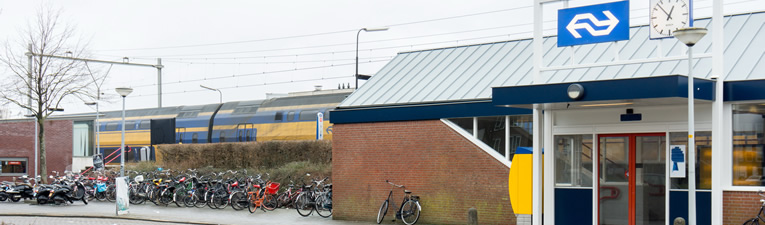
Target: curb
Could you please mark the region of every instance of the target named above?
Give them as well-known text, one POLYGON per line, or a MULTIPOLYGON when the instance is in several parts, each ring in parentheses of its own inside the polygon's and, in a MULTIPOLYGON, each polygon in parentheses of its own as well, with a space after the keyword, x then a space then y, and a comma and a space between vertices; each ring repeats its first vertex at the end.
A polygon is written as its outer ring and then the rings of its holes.
POLYGON ((54 214, 42 214, 20 213, 0 213, 0 217, 5 216, 28 217, 51 217, 74 218, 85 218, 108 219, 131 220, 153 222, 167 223, 186 224, 211 225, 219 225, 215 223, 202 222, 188 221, 176 221, 156 219, 150 219, 137 217, 127 216, 115 216, 93 215, 76 215, 54 214))

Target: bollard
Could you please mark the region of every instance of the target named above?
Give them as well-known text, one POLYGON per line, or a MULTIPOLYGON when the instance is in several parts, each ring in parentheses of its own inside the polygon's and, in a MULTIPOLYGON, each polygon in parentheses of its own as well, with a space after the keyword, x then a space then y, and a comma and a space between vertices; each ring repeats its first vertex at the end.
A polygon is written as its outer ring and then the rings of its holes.
POLYGON ((681 217, 678 217, 674 219, 673 225, 686 225, 686 223, 685 219, 681 217))
POLYGON ((478 213, 476 208, 472 207, 468 210, 468 225, 477 225, 478 223, 478 213))

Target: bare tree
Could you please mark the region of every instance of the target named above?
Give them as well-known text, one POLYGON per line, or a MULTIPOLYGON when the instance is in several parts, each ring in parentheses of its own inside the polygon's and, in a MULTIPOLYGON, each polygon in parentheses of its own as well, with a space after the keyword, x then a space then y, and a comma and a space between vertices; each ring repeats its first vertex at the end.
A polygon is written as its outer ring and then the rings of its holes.
POLYGON ((38 11, 35 17, 28 23, 27 28, 19 32, 20 38, 16 44, 5 43, 5 55, 0 57, 0 61, 13 73, 5 78, 0 91, 0 100, 16 105, 28 111, 37 119, 38 131, 37 135, 39 144, 39 168, 41 177, 47 177, 46 149, 45 136, 45 121, 54 112, 50 109, 61 109, 61 104, 65 98, 93 99, 97 97, 94 82, 104 77, 93 78, 84 64, 78 61, 45 57, 45 55, 80 57, 85 54, 87 44, 83 44, 75 35, 74 28, 61 22, 61 10, 56 10, 43 6, 38 11))

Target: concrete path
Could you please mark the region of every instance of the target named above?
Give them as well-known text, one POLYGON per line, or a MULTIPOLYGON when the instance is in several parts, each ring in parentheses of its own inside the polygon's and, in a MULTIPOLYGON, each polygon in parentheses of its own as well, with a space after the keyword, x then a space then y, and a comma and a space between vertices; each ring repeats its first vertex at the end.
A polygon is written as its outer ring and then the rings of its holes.
POLYGON ((174 206, 157 206, 150 202, 140 205, 131 205, 129 215, 116 216, 115 204, 110 202, 100 202, 96 201, 86 205, 76 201, 73 205, 63 205, 59 206, 49 205, 33 205, 20 202, 16 203, 10 202, 0 202, 0 222, 12 223, 21 225, 32 224, 137 224, 159 224, 172 223, 195 224, 307 224, 330 225, 346 225, 369 224, 374 222, 337 221, 330 218, 323 218, 315 214, 308 217, 302 217, 293 209, 278 209, 266 212, 259 210, 251 215, 248 210, 235 211, 230 206, 222 210, 218 210, 207 208, 181 208, 174 206), (97 221, 92 219, 104 219, 97 221))

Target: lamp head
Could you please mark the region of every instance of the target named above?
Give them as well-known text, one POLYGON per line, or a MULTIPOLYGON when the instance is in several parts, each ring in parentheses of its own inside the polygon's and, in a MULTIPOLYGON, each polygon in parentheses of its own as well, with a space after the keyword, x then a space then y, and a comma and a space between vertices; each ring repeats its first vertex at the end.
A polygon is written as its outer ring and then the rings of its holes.
POLYGON ((133 89, 131 88, 124 87, 120 87, 115 89, 117 93, 123 97, 125 97, 131 93, 132 93, 133 89))
POLYGON ((707 28, 690 27, 688 28, 681 28, 675 31, 674 34, 675 38, 682 42, 686 45, 690 47, 694 46, 699 41, 705 36, 707 32, 707 28))
POLYGON ((376 28, 363 28, 361 29, 367 32, 384 31, 386 31, 390 28, 386 27, 380 27, 376 28))

